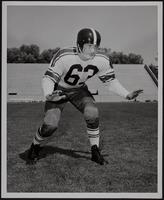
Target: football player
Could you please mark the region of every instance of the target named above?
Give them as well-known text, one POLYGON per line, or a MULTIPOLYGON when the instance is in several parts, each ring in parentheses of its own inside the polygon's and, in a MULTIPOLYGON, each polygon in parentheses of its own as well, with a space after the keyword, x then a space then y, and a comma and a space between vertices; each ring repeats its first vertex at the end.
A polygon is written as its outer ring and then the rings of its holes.
POLYGON ((45 113, 42 125, 38 129, 28 152, 28 164, 34 164, 38 160, 40 151, 46 142, 51 138, 52 134, 57 130, 62 111, 68 101, 72 103, 84 116, 86 123, 86 129, 91 147, 91 160, 101 165, 103 165, 105 161, 99 149, 99 139, 100 135, 99 130, 99 113, 94 99, 85 82, 96 74, 109 90, 129 100, 136 98, 144 90, 138 90, 131 92, 127 91, 116 78, 110 58, 104 53, 99 52, 98 49, 100 45, 101 39, 100 33, 98 31, 91 28, 84 28, 78 32, 77 39, 77 47, 60 49, 53 57, 48 68, 43 77, 42 81, 42 85, 45 98, 45 113))

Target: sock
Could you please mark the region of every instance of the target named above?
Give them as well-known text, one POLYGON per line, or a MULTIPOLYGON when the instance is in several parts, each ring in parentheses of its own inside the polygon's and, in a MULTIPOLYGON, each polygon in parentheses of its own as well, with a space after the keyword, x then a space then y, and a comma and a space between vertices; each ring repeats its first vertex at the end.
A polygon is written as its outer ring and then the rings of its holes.
POLYGON ((52 127, 45 124, 42 124, 36 133, 34 138, 33 140, 33 144, 36 145, 36 144, 39 145, 44 145, 48 142, 54 137, 53 134, 56 130, 57 129, 52 128, 52 127))
POLYGON ((49 141, 52 137, 53 136, 43 137, 42 137, 40 133, 41 131, 41 126, 36 133, 33 139, 33 144, 36 145, 44 145, 49 142, 49 141))
POLYGON ((36 133, 33 140, 33 144, 36 145, 40 145, 44 140, 44 139, 40 134, 40 132, 41 126, 36 133))
POLYGON ((99 126, 98 128, 94 129, 87 128, 87 131, 89 139, 91 146, 96 145, 99 147, 99 126))

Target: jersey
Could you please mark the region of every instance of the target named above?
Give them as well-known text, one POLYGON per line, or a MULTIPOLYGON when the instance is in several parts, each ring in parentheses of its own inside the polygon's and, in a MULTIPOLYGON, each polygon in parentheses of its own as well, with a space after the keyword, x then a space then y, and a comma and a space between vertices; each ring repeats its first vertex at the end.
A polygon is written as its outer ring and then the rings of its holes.
POLYGON ((114 79, 115 79, 115 75, 113 67, 111 62, 108 56, 103 53, 98 52, 93 59, 85 61, 84 61, 79 57, 76 46, 71 48, 68 48, 60 49, 53 57, 47 70, 44 75, 44 77, 48 77, 49 78, 56 84, 57 84, 62 87, 67 89, 72 88, 78 88, 85 84, 86 81, 96 75, 98 76, 100 80, 104 83, 109 82, 114 79))

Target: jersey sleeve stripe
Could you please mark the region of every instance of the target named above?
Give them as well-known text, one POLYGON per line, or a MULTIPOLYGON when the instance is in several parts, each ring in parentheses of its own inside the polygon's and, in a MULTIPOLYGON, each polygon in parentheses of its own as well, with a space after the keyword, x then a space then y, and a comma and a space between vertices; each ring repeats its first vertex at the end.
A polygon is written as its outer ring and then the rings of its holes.
POLYGON ((60 48, 55 55, 53 57, 51 61, 50 66, 53 66, 54 61, 60 54, 60 48))
POLYGON ((103 83, 108 82, 114 79, 115 79, 115 74, 114 73, 110 75, 99 76, 99 78, 103 83))
POLYGON ((59 75, 56 71, 55 73, 51 68, 48 68, 47 72, 48 71, 52 73, 57 75, 56 76, 60 77, 60 73, 59 75))
POLYGON ((47 76, 51 78, 51 80, 53 80, 55 82, 59 82, 60 78, 60 77, 57 73, 47 70, 44 75, 45 76, 47 76))
POLYGON ((55 74, 60 77, 60 75, 56 72, 54 72, 52 68, 48 68, 47 72, 48 71, 49 71, 55 74))
POLYGON ((105 81, 108 82, 109 82, 115 79, 116 78, 110 78, 112 79, 105 81))
POLYGON ((103 77, 109 76, 114 74, 114 71, 110 72, 109 72, 104 75, 98 76, 101 78, 105 78, 103 77))
POLYGON ((100 76, 104 76, 114 74, 114 71, 110 71, 112 72, 108 72, 105 74, 100 76))
POLYGON ((45 77, 50 79, 55 83, 59 83, 51 77, 47 75, 44 75, 43 78, 45 78, 45 77))

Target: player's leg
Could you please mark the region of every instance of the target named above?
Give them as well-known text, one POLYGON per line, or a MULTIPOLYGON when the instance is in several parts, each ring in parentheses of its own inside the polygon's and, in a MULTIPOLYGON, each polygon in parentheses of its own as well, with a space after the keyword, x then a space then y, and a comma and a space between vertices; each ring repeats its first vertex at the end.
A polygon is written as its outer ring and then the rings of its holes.
POLYGON ((102 165, 104 164, 104 159, 100 152, 99 147, 100 134, 99 129, 99 112, 97 107, 95 103, 92 98, 91 98, 88 97, 83 99, 84 105, 84 111, 83 109, 84 116, 87 126, 87 131, 91 146, 91 151, 92 155, 91 160, 96 162, 102 165))
POLYGON ((56 103, 48 101, 45 104, 45 113, 42 125, 39 127, 33 139, 33 141, 29 150, 28 156, 28 160, 27 164, 34 164, 39 157, 39 153, 42 148, 43 148, 42 146, 50 140, 54 132, 57 130, 61 114, 62 111, 64 107, 65 103, 56 103))
POLYGON ((83 87, 85 88, 81 88, 79 92, 76 93, 76 96, 75 94, 71 100, 70 98, 71 103, 79 110, 83 113, 87 128, 87 132, 89 139, 91 147, 92 157, 91 159, 96 162, 100 164, 104 164, 104 160, 102 155, 100 154, 99 145, 100 136, 99 131, 99 112, 93 97, 91 93, 89 92, 87 87, 83 87))
POLYGON ((43 145, 48 141, 56 130, 57 130, 61 114, 61 113, 63 109, 65 104, 58 104, 53 102, 47 101, 45 104, 45 113, 42 125, 41 125, 36 133, 34 138, 33 141, 34 144, 38 144, 42 146, 43 145))
POLYGON ((84 115, 84 120, 85 118, 87 128, 87 132, 91 146, 96 145, 99 147, 99 136, 100 138, 99 129, 99 113, 98 109, 92 99, 88 97, 87 97, 83 99, 84 107, 83 111, 82 111, 84 115))

